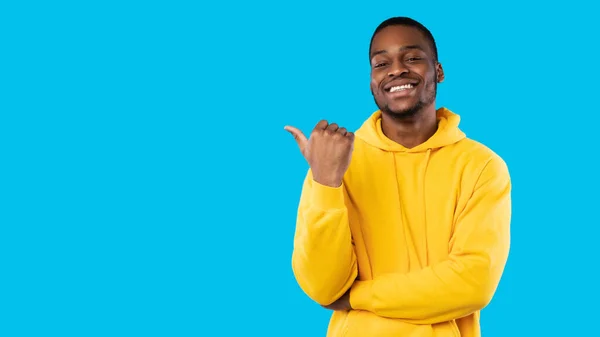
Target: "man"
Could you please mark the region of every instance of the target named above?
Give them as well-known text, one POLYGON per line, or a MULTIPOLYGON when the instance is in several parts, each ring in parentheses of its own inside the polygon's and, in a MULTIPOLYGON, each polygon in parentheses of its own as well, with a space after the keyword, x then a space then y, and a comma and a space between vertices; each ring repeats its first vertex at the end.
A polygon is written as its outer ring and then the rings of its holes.
POLYGON ((443 81, 444 73, 438 57, 434 38, 424 26, 408 17, 386 19, 375 31, 370 44, 371 90, 378 108, 355 133, 328 121, 319 121, 308 139, 300 130, 291 126, 285 127, 294 137, 310 167, 303 186, 298 213, 292 260, 294 274, 299 285, 310 298, 333 311, 327 336, 480 336, 480 312, 491 300, 499 282, 509 253, 511 206, 511 183, 506 163, 486 146, 468 138, 459 128, 459 116, 446 108, 435 108, 437 84, 443 81))

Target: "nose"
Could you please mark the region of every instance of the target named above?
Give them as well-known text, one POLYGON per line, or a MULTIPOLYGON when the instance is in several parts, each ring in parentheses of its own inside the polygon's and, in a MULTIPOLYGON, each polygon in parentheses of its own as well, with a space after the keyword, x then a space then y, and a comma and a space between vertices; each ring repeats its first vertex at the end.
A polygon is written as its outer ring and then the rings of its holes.
POLYGON ((395 62, 389 67, 388 76, 391 77, 396 77, 401 75, 409 71, 407 69, 402 62, 395 62))

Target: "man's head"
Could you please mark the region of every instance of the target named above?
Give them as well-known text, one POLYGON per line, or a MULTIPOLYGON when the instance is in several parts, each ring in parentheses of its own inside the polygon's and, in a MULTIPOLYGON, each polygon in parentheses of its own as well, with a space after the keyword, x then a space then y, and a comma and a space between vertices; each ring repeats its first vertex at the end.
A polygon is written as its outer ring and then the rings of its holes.
POLYGON ((376 29, 372 37, 369 50, 369 55, 371 67, 371 89, 376 103, 381 111, 393 117, 402 119, 412 117, 426 108, 435 104, 437 83, 443 81, 444 77, 442 66, 438 61, 437 49, 434 38, 428 29, 418 22, 412 19, 404 17, 394 17, 382 22, 376 29))

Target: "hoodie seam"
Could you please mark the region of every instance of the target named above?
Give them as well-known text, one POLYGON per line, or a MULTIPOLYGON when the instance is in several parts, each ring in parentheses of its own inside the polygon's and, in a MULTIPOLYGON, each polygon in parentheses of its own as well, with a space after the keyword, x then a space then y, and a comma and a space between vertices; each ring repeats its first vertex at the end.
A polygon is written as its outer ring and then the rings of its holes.
MULTIPOLYGON (((480 180, 483 173, 487 167, 491 162, 494 158, 489 158, 482 166, 482 167, 477 175, 477 177, 471 189, 468 197, 467 200, 470 200, 473 196, 476 190, 480 180)), ((468 201, 463 208, 455 215, 455 219, 457 219, 461 217, 468 203, 468 201)), ((454 233, 456 226, 456 220, 455 220, 452 227, 452 233, 454 233)))
POLYGON ((493 159, 494 158, 489 158, 482 166, 482 167, 479 172, 472 188, 470 192, 469 199, 471 199, 476 190, 482 175, 485 170, 491 162, 493 159))

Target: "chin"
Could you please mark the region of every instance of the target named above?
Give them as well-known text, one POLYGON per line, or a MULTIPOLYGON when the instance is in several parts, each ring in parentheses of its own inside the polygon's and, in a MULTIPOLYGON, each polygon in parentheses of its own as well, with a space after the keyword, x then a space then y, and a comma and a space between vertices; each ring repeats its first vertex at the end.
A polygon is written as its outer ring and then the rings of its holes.
POLYGON ((398 114, 401 114, 410 111, 414 110, 417 106, 417 104, 388 104, 387 107, 388 111, 398 114))
POLYGON ((404 104, 393 104, 395 103, 387 104, 383 105, 385 111, 394 115, 398 115, 413 114, 415 110, 419 110, 419 104, 414 102, 407 102, 404 104))
POLYGON ((411 118, 417 115, 419 111, 420 110, 412 109, 406 109, 404 110, 391 110, 383 111, 383 112, 396 119, 404 119, 411 118))
POLYGON ((418 102, 402 102, 405 104, 396 104, 399 102, 394 102, 390 103, 379 105, 381 111, 385 114, 396 119, 406 119, 414 117, 418 114, 423 110, 423 105, 418 102))

